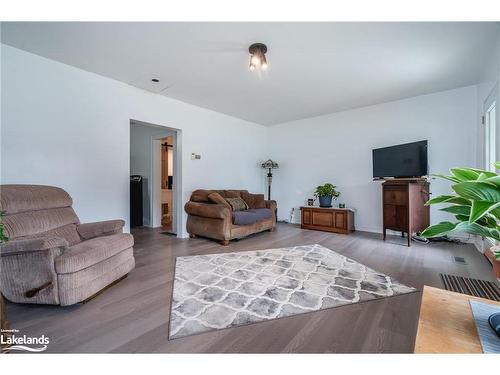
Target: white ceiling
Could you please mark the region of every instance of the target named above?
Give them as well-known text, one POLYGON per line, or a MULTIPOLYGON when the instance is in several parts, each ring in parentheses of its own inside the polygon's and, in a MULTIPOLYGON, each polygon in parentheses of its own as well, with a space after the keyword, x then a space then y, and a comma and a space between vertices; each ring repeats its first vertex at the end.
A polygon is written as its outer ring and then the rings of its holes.
POLYGON ((24 50, 118 80, 143 89, 260 124, 270 125, 388 101, 460 87, 476 83, 499 26, 493 23, 58 23, 2 23, 2 42, 24 50), (248 70, 248 46, 255 41, 267 43, 269 68, 263 75, 248 70), (153 84, 151 78, 159 78, 161 83, 153 84))

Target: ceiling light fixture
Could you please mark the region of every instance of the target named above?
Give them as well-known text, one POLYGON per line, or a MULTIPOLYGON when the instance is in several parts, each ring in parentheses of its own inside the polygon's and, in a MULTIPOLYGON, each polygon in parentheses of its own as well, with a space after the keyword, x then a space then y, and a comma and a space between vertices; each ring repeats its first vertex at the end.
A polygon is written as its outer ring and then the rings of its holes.
POLYGON ((269 67, 267 61, 265 54, 267 53, 267 46, 262 43, 254 43, 249 47, 250 59, 249 69, 254 70, 258 68, 265 70, 269 67))

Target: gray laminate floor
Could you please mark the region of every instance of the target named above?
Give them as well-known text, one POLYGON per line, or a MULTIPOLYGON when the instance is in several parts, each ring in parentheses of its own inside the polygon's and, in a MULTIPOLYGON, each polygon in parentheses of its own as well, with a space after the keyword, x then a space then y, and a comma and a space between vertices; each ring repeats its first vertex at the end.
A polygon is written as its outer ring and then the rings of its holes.
POLYGON ((361 232, 345 235, 299 229, 295 225, 279 224, 275 233, 266 232, 232 243, 225 247, 206 239, 178 239, 150 229, 140 229, 133 232, 135 239, 136 267, 127 278, 87 303, 69 307, 26 305, 7 303, 7 315, 12 327, 20 330, 20 334, 49 336, 50 342, 47 352, 168 352, 172 353, 201 352, 277 353, 284 352, 314 353, 351 352, 413 352, 421 294, 416 293, 344 306, 291 317, 192 336, 168 341, 169 313, 175 257, 180 256, 261 249, 318 243, 392 277, 408 285, 421 289, 424 284, 442 288, 440 272, 485 279, 493 280, 490 263, 472 246, 444 243, 425 245, 415 243, 408 249, 403 238, 391 235, 385 243, 378 234, 361 232), (467 265, 454 263, 453 255, 466 257, 467 265))

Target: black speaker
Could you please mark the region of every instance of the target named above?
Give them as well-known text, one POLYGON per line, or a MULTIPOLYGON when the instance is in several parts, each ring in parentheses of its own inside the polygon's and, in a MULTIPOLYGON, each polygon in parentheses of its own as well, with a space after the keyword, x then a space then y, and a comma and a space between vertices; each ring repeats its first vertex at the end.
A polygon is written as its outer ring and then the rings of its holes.
POLYGON ((132 175, 130 178, 130 223, 131 227, 137 227, 143 225, 143 191, 142 187, 143 183, 143 178, 139 175, 132 175))

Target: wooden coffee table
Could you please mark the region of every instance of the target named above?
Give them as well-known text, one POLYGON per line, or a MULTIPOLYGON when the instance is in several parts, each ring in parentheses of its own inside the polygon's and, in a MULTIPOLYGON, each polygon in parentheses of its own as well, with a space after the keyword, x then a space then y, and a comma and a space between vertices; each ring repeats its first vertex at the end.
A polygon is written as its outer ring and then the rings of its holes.
POLYGON ((425 286, 423 291, 418 328, 414 352, 417 353, 482 353, 482 349, 473 315, 469 301, 474 300, 489 304, 500 306, 500 303, 486 299, 471 296, 431 287, 425 286))

